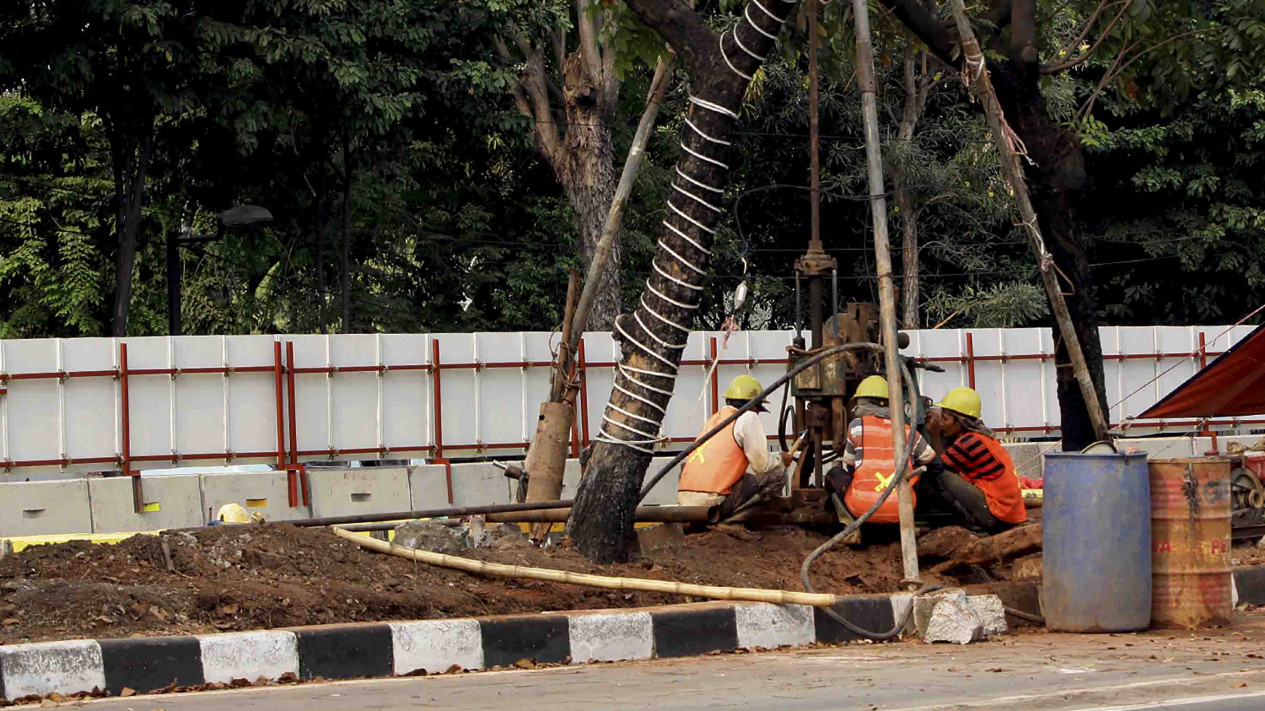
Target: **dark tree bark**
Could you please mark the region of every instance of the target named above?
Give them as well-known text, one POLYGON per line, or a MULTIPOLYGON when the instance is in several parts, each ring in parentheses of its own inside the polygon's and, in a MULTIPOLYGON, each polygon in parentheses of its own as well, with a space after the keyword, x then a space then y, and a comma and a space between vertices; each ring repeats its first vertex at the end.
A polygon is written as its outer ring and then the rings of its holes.
POLYGON ((132 282, 138 244, 138 235, 144 196, 145 179, 152 154, 153 134, 148 129, 142 136, 129 133, 135 126, 110 126, 109 137, 111 146, 116 205, 116 234, 118 240, 111 325, 112 336, 119 337, 126 336, 132 290, 132 282))
MULTIPOLYGON (((519 36, 510 37, 514 50, 504 41, 496 47, 504 62, 523 65, 518 81, 511 89, 518 110, 533 121, 532 136, 537 148, 550 167, 576 215, 580 241, 579 253, 587 272, 596 251, 617 184, 610 127, 617 107, 620 83, 614 70, 615 51, 598 45, 600 13, 591 10, 595 0, 576 0, 575 24, 579 46, 568 55, 564 29, 560 27, 548 41, 519 36), (552 81, 560 80, 560 89, 552 81)), ((622 305, 619 268, 606 269, 588 321, 589 330, 609 330, 622 305)), ((618 234, 609 260, 614 268, 621 262, 618 234)))
MULTIPOLYGON (((904 160, 893 162, 890 169, 895 199, 899 214, 902 230, 902 322, 905 329, 918 329, 920 325, 920 296, 918 220, 921 207, 917 205, 907 185, 904 160)), ((930 84, 926 75, 925 58, 922 75, 918 75, 917 64, 919 52, 912 47, 907 47, 904 54, 903 67, 904 102, 897 137, 907 147, 912 138, 918 122, 923 113, 930 84)))
POLYGON ((691 101, 687 126, 682 129, 683 158, 678 164, 665 225, 654 259, 655 266, 636 312, 618 317, 616 324, 623 355, 598 438, 581 481, 568 526, 569 535, 586 557, 597 562, 626 561, 633 529, 633 514, 653 447, 674 383, 674 374, 699 301, 714 228, 722 212, 717 204, 728 179, 727 164, 732 158, 726 138, 731 133, 750 78, 772 50, 782 23, 798 4, 797 0, 751 0, 745 19, 719 39, 690 7, 680 0, 627 0, 628 6, 651 28, 663 36, 681 59, 691 80, 691 101))
MULTIPOLYGON (((1003 60, 989 59, 988 69, 1008 123, 1024 143, 1031 162, 1026 169, 1033 204, 1039 218, 1039 227, 1057 266, 1070 282, 1066 301, 1104 412, 1109 413, 1105 396, 1104 377, 1093 280, 1085 248, 1075 229, 1075 205, 1086 181, 1084 157, 1077 133, 1050 118, 1039 83, 1041 74, 1039 39, 1035 20, 1036 0, 1003 0, 1010 12, 994 12, 995 17, 1010 23, 1009 56, 1003 60)), ((1079 450, 1096 439, 1088 413, 1056 325, 1051 321, 1057 345, 1057 389, 1059 397, 1063 448, 1068 451, 1079 450)), ((941 60, 961 69, 961 57, 954 35, 917 0, 882 0, 883 4, 941 60)), ((1000 38, 996 28, 982 27, 977 30, 990 46, 997 48, 1000 38)))
POLYGON ((342 229, 340 251, 341 293, 340 326, 338 330, 342 333, 353 333, 351 321, 351 209, 352 175, 350 141, 345 131, 342 143, 343 165, 342 229))

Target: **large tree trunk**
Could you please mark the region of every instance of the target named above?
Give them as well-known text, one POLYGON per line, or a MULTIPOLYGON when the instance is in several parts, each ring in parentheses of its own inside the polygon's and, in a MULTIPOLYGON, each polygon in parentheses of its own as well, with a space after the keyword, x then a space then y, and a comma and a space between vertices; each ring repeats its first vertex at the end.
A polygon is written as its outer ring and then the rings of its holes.
POLYGON ((342 143, 343 173, 342 227, 340 249, 341 303, 339 332, 344 333, 353 333, 351 321, 351 210, 352 172, 349 139, 345 130, 342 143))
MULTIPOLYGON (((1034 208, 1039 218, 1038 226, 1059 270, 1070 281, 1065 299, 1104 413, 1109 417, 1093 278, 1084 245, 1076 233, 1074 209, 1087 180, 1082 148, 1075 132, 1049 117, 1044 96, 1040 90, 1037 54, 1030 44, 1022 44, 1025 26, 1020 24, 1020 17, 1031 17, 1019 1, 1015 6, 1016 41, 1010 61, 990 65, 990 70, 999 101, 1010 125, 1024 144, 1031 162, 1026 169, 1034 208)), ((1056 344, 1056 371, 1063 450, 1078 451, 1096 440, 1083 396, 1057 325, 1052 315, 1050 321, 1056 344)))
MULTIPOLYGON (((1077 133, 1050 118, 1040 86, 1040 58, 1036 20, 1036 0, 1009 0, 998 7, 1009 11, 992 17, 993 21, 1010 22, 1009 58, 988 61, 988 68, 1006 119, 1025 146, 1031 163, 1026 172, 1039 228, 1059 270, 1070 281, 1066 302, 1103 410, 1109 416, 1105 395, 1103 367, 1092 275, 1084 247, 1075 230, 1074 205, 1086 181, 1084 159, 1077 133)), ((1057 382, 1064 450, 1079 450, 1096 439, 1084 400, 1056 326, 1052 323, 1057 344, 1057 382)), ((960 69, 962 60, 953 35, 917 0, 881 0, 883 4, 941 60, 960 69)), ((993 34, 989 46, 1002 50, 999 34, 993 34)))
POLYGON ((114 182, 116 195, 116 234, 118 239, 111 332, 114 337, 126 336, 132 290, 132 282, 138 243, 138 234, 144 197, 145 178, 152 152, 153 135, 147 132, 143 137, 128 135, 126 131, 111 131, 114 182))
MULTIPOLYGON (((609 122, 612 117, 605 109, 614 104, 616 97, 598 96, 603 88, 588 79, 578 53, 568 58, 564 81, 564 108, 567 120, 567 131, 562 143, 564 151, 552 163, 556 178, 563 187, 569 203, 576 214, 580 240, 580 254, 586 273, 593 260, 614 195, 617 182, 609 122)), ((617 233, 608 263, 613 267, 605 270, 588 321, 588 330, 610 330, 622 304, 619 269, 621 236, 617 233)))
POLYGON ((747 7, 746 18, 719 41, 697 14, 678 0, 627 0, 628 6, 650 27, 665 37, 685 65, 692 83, 688 125, 682 129, 683 158, 679 161, 653 271, 636 312, 616 319, 623 354, 615 383, 568 524, 569 535, 587 558, 601 563, 627 560, 633 528, 633 515, 644 476, 672 389, 681 351, 698 305, 714 229, 722 211, 716 204, 728 180, 729 145, 725 141, 732 130, 751 75, 761 66, 763 58, 774 48, 774 38, 797 2, 764 0, 758 8, 747 7))
POLYGON ((902 322, 905 329, 918 329, 920 325, 919 302, 919 266, 918 209, 907 186, 905 163, 908 159, 907 151, 918 121, 925 105, 926 90, 920 87, 916 69, 917 52, 910 45, 904 52, 903 76, 904 99, 902 116, 898 130, 897 138, 901 143, 901 160, 893 162, 891 171, 896 204, 900 216, 902 229, 902 302, 902 322))

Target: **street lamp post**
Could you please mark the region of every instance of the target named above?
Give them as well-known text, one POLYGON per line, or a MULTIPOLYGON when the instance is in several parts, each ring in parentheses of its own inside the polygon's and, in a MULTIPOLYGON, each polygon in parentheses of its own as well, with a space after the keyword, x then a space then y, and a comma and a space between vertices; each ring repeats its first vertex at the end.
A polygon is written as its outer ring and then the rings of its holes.
POLYGON ((230 229, 255 226, 265 224, 272 220, 272 214, 265 208, 252 205, 241 205, 229 209, 217 215, 217 228, 214 233, 198 235, 186 234, 183 228, 169 235, 166 241, 166 249, 169 325, 169 335, 175 336, 182 335, 181 288, 182 268, 179 251, 179 246, 214 241, 222 238, 225 229, 230 229))

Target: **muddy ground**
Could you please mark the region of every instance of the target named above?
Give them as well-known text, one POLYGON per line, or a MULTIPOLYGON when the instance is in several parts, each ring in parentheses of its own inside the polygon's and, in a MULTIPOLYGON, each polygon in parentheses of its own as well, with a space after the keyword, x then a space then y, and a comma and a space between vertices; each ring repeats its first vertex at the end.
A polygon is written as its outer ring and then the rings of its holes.
MULTIPOLYGON (((269 524, 223 527, 132 538, 113 546, 79 542, 33 547, 0 560, 0 644, 91 637, 193 634, 355 621, 439 618, 574 609, 643 606, 689 601, 681 596, 620 592, 526 580, 496 579, 433 567, 396 557, 369 552, 323 529, 269 524)), ((470 549, 466 555, 496 562, 620 576, 675 580, 690 583, 799 590, 798 570, 802 561, 826 536, 794 528, 762 531, 715 531, 685 536, 683 543, 646 552, 637 563, 595 567, 570 548, 532 549, 523 538, 506 538, 487 549, 470 549)), ((813 568, 817 589, 841 594, 892 591, 901 579, 899 544, 892 542, 829 553, 813 568)))

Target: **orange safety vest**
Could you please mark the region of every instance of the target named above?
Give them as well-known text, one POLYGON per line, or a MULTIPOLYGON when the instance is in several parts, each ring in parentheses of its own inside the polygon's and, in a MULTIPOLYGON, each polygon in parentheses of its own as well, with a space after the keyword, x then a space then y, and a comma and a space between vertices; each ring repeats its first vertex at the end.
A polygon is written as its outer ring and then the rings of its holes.
MULTIPOLYGON (((721 494, 728 494, 742 478, 749 465, 749 461, 743 449, 737 444, 734 434, 735 420, 691 453, 683 466, 677 490, 721 494)), ((735 412, 737 408, 725 406, 707 420, 699 436, 709 431, 735 412)))
POLYGON ((1008 523, 1017 524, 1027 520, 1026 508, 1023 501, 1019 480, 1013 460, 1004 447, 996 439, 976 433, 976 435, 995 459, 1004 466, 1004 474, 992 480, 970 480, 972 484, 981 489, 985 494, 989 510, 998 520, 1008 523))
MULTIPOLYGON (((844 502, 847 509, 856 517, 870 509, 890 483, 895 473, 895 454, 890 420, 874 416, 866 416, 861 419, 861 434, 852 441, 857 458, 853 480, 845 495, 844 502)), ((892 493, 868 521, 885 524, 899 523, 898 502, 897 493, 892 493)), ((912 477, 911 486, 917 484, 917 477, 912 477)), ((907 438, 910 430, 906 426, 907 438)))

